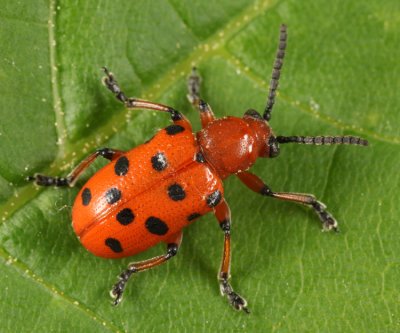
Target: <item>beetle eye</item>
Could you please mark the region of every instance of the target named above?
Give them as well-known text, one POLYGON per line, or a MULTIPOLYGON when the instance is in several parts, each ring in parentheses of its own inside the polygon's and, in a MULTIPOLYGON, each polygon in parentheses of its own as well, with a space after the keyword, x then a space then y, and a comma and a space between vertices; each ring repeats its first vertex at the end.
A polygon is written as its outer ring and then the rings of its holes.
POLYGON ((263 120, 262 116, 255 110, 253 109, 248 109, 245 113, 244 115, 252 118, 257 119, 263 120))
POLYGON ((279 144, 275 136, 271 136, 268 141, 269 153, 269 157, 273 158, 274 157, 278 156, 280 152, 280 149, 279 144))

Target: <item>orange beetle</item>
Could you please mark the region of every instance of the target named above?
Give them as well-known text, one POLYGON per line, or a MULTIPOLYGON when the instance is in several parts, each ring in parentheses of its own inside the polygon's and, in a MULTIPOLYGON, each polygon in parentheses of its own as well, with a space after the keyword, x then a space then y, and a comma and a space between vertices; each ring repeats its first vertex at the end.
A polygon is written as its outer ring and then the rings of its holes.
POLYGON ((242 118, 232 117, 216 119, 209 105, 199 98, 200 80, 194 68, 188 82, 189 100, 199 111, 203 129, 193 135, 191 124, 180 112, 168 106, 134 98, 127 98, 118 85, 113 75, 105 68, 104 85, 129 109, 147 109, 170 113, 173 124, 160 131, 149 141, 127 152, 107 148, 99 149, 84 160, 67 177, 53 177, 37 174, 28 178, 43 186, 73 186, 80 175, 99 155, 112 161, 96 173, 84 186, 77 196, 72 213, 73 227, 82 244, 95 255, 107 258, 121 258, 139 253, 160 242, 167 243, 167 250, 165 254, 140 262, 131 264, 120 274, 119 279, 111 291, 115 306, 119 303, 129 277, 133 274, 157 266, 177 254, 182 238, 182 229, 204 214, 213 211, 224 233, 224 249, 219 278, 221 292, 235 309, 248 312, 246 300, 234 291, 229 283, 230 273, 230 228, 231 222, 230 209, 223 196, 223 179, 234 174, 250 189, 262 195, 308 205, 316 212, 325 230, 337 230, 337 222, 327 210, 325 205, 309 194, 274 192, 257 176, 247 171, 255 162, 258 157, 276 157, 279 153, 279 144, 289 142, 320 145, 337 144, 368 145, 366 140, 351 136, 336 137, 326 136, 309 137, 299 136, 274 136, 268 123, 270 119, 286 46, 286 26, 281 25, 280 41, 274 65, 267 103, 263 116, 254 110, 248 110, 242 118))

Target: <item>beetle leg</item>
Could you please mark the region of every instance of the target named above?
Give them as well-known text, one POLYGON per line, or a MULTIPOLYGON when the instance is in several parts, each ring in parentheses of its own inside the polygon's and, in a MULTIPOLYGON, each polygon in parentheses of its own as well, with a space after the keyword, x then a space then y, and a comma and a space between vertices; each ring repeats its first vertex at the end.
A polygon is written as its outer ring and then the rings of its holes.
POLYGON ((67 186, 73 187, 80 175, 95 161, 97 157, 101 156, 111 161, 121 156, 125 152, 108 148, 103 148, 97 150, 91 154, 87 157, 80 163, 65 177, 53 177, 40 174, 36 174, 33 176, 26 177, 28 181, 34 181, 36 185, 43 186, 54 186, 58 187, 67 186))
POLYGON ((219 281, 221 294, 227 296, 230 304, 237 310, 242 310, 247 313, 249 313, 247 306, 247 301, 241 296, 234 291, 229 282, 230 276, 231 253, 230 248, 231 215, 230 210, 228 205, 224 199, 214 208, 214 213, 218 221, 221 228, 224 232, 224 247, 223 254, 219 276, 219 281))
POLYGON ((157 111, 166 112, 170 114, 172 120, 175 124, 179 124, 187 128, 191 129, 191 125, 187 118, 182 114, 178 111, 173 108, 166 105, 152 102, 144 100, 133 98, 128 98, 119 86, 113 74, 108 69, 104 67, 103 69, 106 75, 103 79, 103 82, 108 89, 115 95, 117 99, 123 103, 127 109, 147 109, 157 111))
POLYGON ((285 192, 274 192, 257 176, 249 172, 245 171, 237 174, 238 178, 248 187, 255 192, 265 196, 268 196, 282 200, 295 202, 310 206, 315 211, 322 223, 323 229, 325 231, 333 230, 338 231, 337 221, 335 219, 326 209, 326 205, 316 199, 314 195, 308 194, 285 192))
POLYGON ((189 76, 187 84, 188 88, 188 92, 187 97, 189 101, 199 112, 202 125, 202 128, 206 127, 208 123, 214 121, 215 117, 211 108, 205 101, 200 98, 200 87, 201 79, 197 71, 196 67, 193 67, 191 75, 189 76))
POLYGON ((167 252, 163 255, 158 256, 150 259, 135 263, 129 264, 128 268, 122 272, 119 276, 119 281, 115 284, 110 292, 111 297, 114 299, 113 304, 117 305, 121 302, 123 293, 125 289, 127 283, 130 277, 134 273, 138 273, 145 270, 152 268, 161 264, 165 262, 176 255, 180 247, 182 240, 182 236, 183 234, 181 230, 180 232, 174 235, 169 239, 167 241, 167 252))

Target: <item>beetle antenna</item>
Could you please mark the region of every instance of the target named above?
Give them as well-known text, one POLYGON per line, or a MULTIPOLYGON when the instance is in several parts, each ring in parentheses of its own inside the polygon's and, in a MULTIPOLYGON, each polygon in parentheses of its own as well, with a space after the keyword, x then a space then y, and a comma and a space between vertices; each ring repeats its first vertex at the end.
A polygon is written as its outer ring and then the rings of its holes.
POLYGON ((279 43, 273 68, 272 75, 269 88, 269 92, 266 106, 264 111, 263 118, 268 121, 271 119, 271 114, 273 106, 275 102, 276 91, 278 87, 280 74, 283 64, 285 53, 287 37, 287 27, 283 23, 280 27, 280 32, 279 43))
POLYGON ((314 136, 316 137, 308 136, 277 136, 276 139, 278 142, 283 144, 286 143, 310 144, 317 145, 329 145, 340 144, 357 145, 368 146, 368 141, 362 138, 353 136, 314 136))

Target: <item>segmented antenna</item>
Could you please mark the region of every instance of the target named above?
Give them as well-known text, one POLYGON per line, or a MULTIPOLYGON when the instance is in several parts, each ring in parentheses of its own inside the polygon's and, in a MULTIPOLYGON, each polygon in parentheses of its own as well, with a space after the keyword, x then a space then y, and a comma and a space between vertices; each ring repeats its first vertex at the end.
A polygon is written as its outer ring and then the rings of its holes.
POLYGON ((275 102, 276 91, 278 87, 280 74, 281 69, 282 69, 286 46, 287 36, 287 29, 286 25, 282 24, 280 28, 280 33, 279 44, 273 68, 272 75, 270 83, 267 104, 264 111, 263 118, 268 121, 271 119, 271 114, 273 106, 275 102))
POLYGON ((368 146, 368 141, 365 139, 353 136, 317 136, 313 137, 309 136, 277 136, 276 139, 278 142, 283 144, 286 143, 310 144, 317 145, 329 145, 340 144, 357 145, 368 146))

